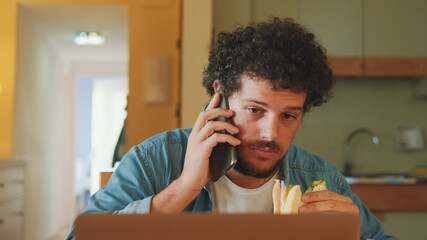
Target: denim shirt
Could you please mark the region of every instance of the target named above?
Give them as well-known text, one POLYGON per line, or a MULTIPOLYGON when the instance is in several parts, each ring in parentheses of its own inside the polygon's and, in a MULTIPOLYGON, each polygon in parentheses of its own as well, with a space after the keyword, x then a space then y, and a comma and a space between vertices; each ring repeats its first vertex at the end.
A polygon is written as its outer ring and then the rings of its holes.
MULTIPOLYGON (((179 177, 183 169, 188 139, 191 129, 177 129, 172 131, 168 131, 154 136, 134 147, 126 154, 106 185, 90 197, 88 206, 82 213, 110 212, 122 214, 139 214, 150 213, 151 199, 179 177)), ((291 145, 279 171, 279 178, 284 181, 286 185, 293 184, 299 184, 304 193, 311 185, 313 180, 325 180, 328 190, 350 197, 355 205, 359 207, 360 216, 362 220, 361 237, 365 239, 396 239, 385 234, 382 226, 377 219, 351 190, 343 175, 331 164, 323 159, 291 145)), ((183 212, 211 212, 213 208, 209 187, 205 187, 193 201, 185 208, 183 212)), ((67 238, 71 240, 73 233, 73 228, 67 238)))

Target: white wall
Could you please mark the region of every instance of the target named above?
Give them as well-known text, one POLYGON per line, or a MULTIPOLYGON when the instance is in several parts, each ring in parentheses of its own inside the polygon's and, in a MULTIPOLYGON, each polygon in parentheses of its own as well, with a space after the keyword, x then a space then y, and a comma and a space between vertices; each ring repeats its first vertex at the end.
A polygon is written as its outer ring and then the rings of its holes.
POLYGON ((70 163, 72 144, 70 140, 70 114, 62 106, 67 103, 67 93, 64 89, 69 93, 70 89, 65 78, 67 68, 64 61, 44 37, 40 27, 37 22, 25 8, 20 5, 18 15, 18 34, 16 96, 14 132, 14 159, 24 159, 27 164, 26 168, 25 215, 25 239, 46 239, 55 234, 57 230, 67 225, 72 215, 72 192, 68 191, 70 185, 69 176, 72 176, 72 167, 70 163))

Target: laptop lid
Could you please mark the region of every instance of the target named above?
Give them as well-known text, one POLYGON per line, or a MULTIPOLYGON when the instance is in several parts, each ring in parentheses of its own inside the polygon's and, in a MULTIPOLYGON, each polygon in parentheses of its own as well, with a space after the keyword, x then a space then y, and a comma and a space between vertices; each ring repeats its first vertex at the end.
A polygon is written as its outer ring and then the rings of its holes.
POLYGON ((248 214, 147 214, 143 215, 105 214, 82 214, 75 220, 75 240, 112 239, 201 239, 264 239, 283 239, 304 240, 309 239, 324 240, 345 239, 360 240, 360 221, 359 215, 334 213, 324 213, 322 214, 280 215, 248 214))

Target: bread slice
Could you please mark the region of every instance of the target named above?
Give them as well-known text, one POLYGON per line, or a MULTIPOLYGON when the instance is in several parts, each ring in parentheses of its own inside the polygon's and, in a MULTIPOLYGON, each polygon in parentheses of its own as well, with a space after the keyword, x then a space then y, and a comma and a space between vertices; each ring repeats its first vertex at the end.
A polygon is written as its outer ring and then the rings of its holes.
MULTIPOLYGON (((283 180, 274 180, 276 181, 274 185, 272 194, 273 200, 273 210, 274 214, 298 214, 298 208, 304 204, 301 200, 302 193, 299 185, 290 186, 289 188, 286 187, 283 180)), ((313 181, 312 186, 306 192, 320 191, 327 190, 325 181, 313 181)))
POLYGON ((273 204, 274 214, 280 214, 281 195, 281 181, 279 180, 275 180, 275 183, 273 189, 273 194, 272 192, 273 198, 273 204))
POLYGON ((302 204, 301 198, 302 194, 301 190, 299 185, 295 185, 290 189, 288 195, 287 193, 286 201, 282 209, 281 213, 284 214, 297 214, 299 208, 302 204))
POLYGON ((287 200, 288 194, 289 189, 288 189, 284 183, 281 185, 281 189, 280 204, 280 213, 283 214, 284 212, 284 208, 287 200))

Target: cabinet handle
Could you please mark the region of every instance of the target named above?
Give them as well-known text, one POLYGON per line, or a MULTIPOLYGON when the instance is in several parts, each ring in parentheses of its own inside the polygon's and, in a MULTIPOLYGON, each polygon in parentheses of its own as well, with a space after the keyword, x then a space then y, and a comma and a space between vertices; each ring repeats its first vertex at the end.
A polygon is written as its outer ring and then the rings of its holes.
POLYGON ((0 183, 0 188, 1 188, 5 187, 5 183, 1 182, 0 183))
POLYGON ((0 225, 3 225, 4 224, 4 220, 1 218, 0 219, 0 225))

